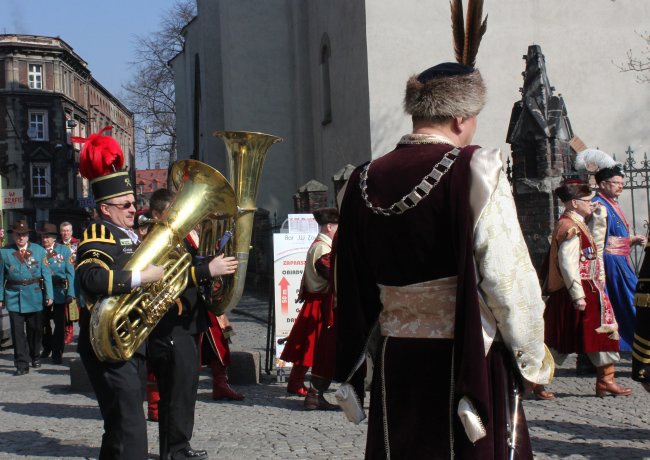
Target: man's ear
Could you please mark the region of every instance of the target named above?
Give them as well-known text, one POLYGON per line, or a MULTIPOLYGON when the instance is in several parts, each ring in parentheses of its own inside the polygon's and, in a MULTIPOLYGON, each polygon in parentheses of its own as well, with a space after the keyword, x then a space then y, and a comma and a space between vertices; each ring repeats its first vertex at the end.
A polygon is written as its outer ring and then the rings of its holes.
POLYGON ((452 123, 452 131, 456 134, 460 134, 462 131, 462 126, 465 120, 461 117, 454 117, 452 123))

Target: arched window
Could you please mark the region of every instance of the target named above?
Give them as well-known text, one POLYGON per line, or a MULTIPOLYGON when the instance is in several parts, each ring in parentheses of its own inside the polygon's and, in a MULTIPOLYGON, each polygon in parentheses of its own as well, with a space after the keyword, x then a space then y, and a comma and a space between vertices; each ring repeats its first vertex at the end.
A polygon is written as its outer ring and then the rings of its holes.
POLYGON ((330 68, 329 64, 331 55, 330 41, 328 35, 324 34, 321 41, 320 54, 321 91, 321 124, 326 125, 332 122, 331 92, 330 79, 330 68))

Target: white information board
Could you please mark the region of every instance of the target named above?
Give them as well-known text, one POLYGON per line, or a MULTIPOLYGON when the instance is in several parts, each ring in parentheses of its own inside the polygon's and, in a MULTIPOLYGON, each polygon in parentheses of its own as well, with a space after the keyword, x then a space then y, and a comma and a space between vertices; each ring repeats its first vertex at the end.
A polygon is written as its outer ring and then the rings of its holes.
POLYGON ((278 340, 285 339, 289 334, 302 305, 296 302, 304 269, 307 252, 318 233, 282 233, 273 235, 274 259, 275 335, 276 358, 275 362, 279 380, 283 381, 285 374, 284 369, 291 366, 291 364, 278 359, 284 347, 284 343, 279 344, 278 340))

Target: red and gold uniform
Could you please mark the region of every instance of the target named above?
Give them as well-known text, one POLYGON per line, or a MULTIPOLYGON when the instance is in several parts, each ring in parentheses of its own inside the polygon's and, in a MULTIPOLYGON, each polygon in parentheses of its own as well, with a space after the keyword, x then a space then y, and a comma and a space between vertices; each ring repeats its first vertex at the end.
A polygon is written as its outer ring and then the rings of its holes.
POLYGON ((548 346, 563 354, 576 353, 594 353, 608 351, 617 352, 619 348, 617 332, 618 328, 612 307, 603 282, 600 276, 601 270, 596 244, 582 217, 571 211, 567 211, 560 218, 552 236, 547 283, 547 290, 550 294, 545 312, 545 339, 548 346), (584 297, 586 304, 585 310, 577 310, 573 305, 573 301, 584 297))

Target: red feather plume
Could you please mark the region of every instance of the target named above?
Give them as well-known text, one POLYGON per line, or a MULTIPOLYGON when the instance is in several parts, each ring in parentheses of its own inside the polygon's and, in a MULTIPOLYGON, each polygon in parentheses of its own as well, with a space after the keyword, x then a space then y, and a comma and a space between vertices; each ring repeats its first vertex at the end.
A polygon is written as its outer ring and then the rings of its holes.
POLYGON ((79 170, 82 176, 90 180, 113 173, 122 169, 124 164, 124 155, 118 142, 113 137, 101 135, 106 131, 112 129, 112 126, 106 126, 97 133, 91 134, 88 138, 74 137, 71 138, 72 142, 84 144, 80 154, 79 170))

